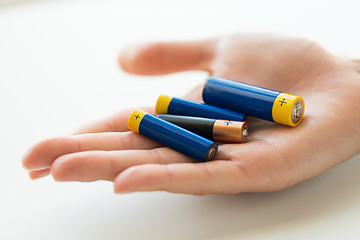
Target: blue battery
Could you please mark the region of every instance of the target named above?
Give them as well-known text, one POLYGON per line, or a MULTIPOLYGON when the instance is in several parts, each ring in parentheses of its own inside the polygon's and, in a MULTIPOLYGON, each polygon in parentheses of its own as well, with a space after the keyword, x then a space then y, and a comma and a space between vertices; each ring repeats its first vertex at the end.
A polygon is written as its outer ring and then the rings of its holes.
POLYGON ((205 103, 241 112, 248 115, 294 127, 298 125, 301 121, 304 113, 305 104, 303 99, 297 96, 248 84, 238 82, 218 77, 210 77, 206 83, 203 92, 203 99, 205 103))
POLYGON ((128 121, 128 125, 129 129, 141 134, 178 151, 196 159, 202 162, 209 161, 214 159, 218 148, 218 144, 214 142, 189 131, 176 125, 145 112, 141 110, 134 110, 130 116, 128 121))
POLYGON ((156 114, 168 114, 188 116, 209 118, 236 121, 244 121, 245 116, 243 113, 230 110, 219 107, 214 106, 207 104, 200 103, 188 100, 162 95, 160 95, 157 101, 156 106, 156 114))

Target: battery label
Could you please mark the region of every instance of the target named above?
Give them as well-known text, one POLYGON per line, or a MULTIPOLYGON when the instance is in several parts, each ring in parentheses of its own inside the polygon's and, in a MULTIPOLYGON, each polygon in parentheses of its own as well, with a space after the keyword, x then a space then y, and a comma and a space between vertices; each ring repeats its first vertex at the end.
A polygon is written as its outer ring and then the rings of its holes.
POLYGON ((290 126, 294 126, 298 125, 299 121, 295 123, 292 120, 292 114, 295 103, 299 100, 300 100, 304 101, 300 97, 293 95, 285 93, 280 93, 276 98, 274 102, 272 112, 273 120, 278 123, 284 124, 290 126))
POLYGON ((140 123, 144 116, 145 116, 146 112, 139 110, 135 110, 131 115, 128 122, 128 127, 129 129, 134 131, 138 133, 139 133, 139 127, 140 123))

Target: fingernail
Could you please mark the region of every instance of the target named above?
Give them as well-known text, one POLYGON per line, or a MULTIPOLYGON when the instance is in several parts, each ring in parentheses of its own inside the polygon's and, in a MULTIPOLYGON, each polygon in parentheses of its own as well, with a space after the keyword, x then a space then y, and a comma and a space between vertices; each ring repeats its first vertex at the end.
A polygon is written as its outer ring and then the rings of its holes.
POLYGON ((132 193, 135 191, 125 190, 115 190, 116 195, 117 194, 121 194, 132 193))
POLYGON ((122 194, 135 192, 135 191, 128 189, 118 188, 114 188, 114 192, 117 194, 122 194))
POLYGON ((31 181, 37 180, 38 178, 30 176, 29 174, 28 177, 31 181))

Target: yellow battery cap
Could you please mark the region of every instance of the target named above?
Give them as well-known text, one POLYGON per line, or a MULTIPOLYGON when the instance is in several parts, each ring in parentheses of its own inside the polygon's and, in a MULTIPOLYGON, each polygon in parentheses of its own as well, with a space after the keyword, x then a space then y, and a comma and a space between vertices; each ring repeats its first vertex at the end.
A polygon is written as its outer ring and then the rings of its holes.
POLYGON ((143 118, 143 117, 148 113, 139 109, 137 109, 132 112, 128 120, 128 127, 129 129, 134 131, 138 133, 139 133, 139 127, 140 123, 143 118))
POLYGON ((304 100, 300 97, 293 95, 285 93, 280 93, 276 98, 274 104, 273 103, 272 114, 273 120, 278 123, 286 125, 293 127, 297 126, 302 120, 304 113, 305 109, 305 105, 304 100))
POLYGON ((160 95, 157 101, 156 105, 155 110, 157 114, 164 114, 168 113, 168 107, 170 103, 173 98, 165 95, 160 95))

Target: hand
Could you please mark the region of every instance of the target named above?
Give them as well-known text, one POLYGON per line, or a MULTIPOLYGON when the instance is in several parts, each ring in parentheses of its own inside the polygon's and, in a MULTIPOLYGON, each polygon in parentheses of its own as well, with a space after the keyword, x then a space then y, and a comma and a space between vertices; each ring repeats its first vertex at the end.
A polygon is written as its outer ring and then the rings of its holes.
MULTIPOLYGON (((204 163, 195 163, 193 159, 128 130, 127 119, 132 109, 123 111, 112 117, 85 126, 74 135, 54 138, 38 143, 24 157, 23 164, 29 171, 30 178, 38 178, 51 173, 57 181, 88 181, 105 180, 114 181, 115 193, 161 190, 178 193, 186 193, 200 195, 214 193, 231 193, 280 190, 315 176, 339 164, 360 152, 360 62, 341 58, 331 55, 315 43, 302 39, 287 38, 271 35, 240 34, 229 36, 190 42, 168 42, 144 44, 126 48, 121 54, 119 60, 120 66, 127 72, 143 75, 154 75, 193 70, 207 71, 211 74, 304 97, 306 105, 305 115, 302 123, 298 127, 293 128, 252 118, 249 119, 249 142, 242 144, 224 144, 219 146, 219 150, 215 161, 204 163)), ((187 97, 200 101, 202 85, 194 89, 187 97)), ((153 113, 154 109, 143 109, 153 113)))

